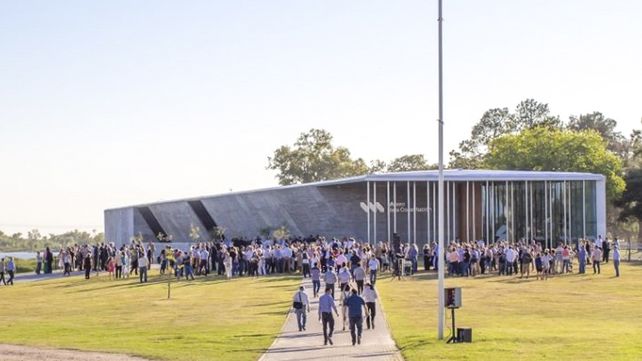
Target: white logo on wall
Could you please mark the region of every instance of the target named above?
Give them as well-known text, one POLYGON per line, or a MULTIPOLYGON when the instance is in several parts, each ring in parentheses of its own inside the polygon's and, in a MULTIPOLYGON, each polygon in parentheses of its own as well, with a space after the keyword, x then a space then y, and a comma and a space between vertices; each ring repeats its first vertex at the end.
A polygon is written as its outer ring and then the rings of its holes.
MULTIPOLYGON (((417 207, 416 209, 410 208, 409 210, 406 206, 405 202, 397 202, 396 204, 390 201, 389 206, 389 212, 393 213, 394 212, 408 212, 408 211, 412 212, 416 211, 418 213, 424 213, 429 211, 429 208, 425 207, 417 207)), ((378 202, 374 203, 373 201, 368 204, 364 202, 360 202, 360 206, 363 211, 367 213, 369 210, 374 213, 374 212, 383 213, 385 212, 385 206, 378 202)))
POLYGON ((369 201, 369 205, 364 202, 360 202, 360 206, 361 208, 364 212, 368 212, 369 207, 371 212, 375 212, 384 213, 385 209, 383 205, 382 204, 378 202, 374 203, 369 201))

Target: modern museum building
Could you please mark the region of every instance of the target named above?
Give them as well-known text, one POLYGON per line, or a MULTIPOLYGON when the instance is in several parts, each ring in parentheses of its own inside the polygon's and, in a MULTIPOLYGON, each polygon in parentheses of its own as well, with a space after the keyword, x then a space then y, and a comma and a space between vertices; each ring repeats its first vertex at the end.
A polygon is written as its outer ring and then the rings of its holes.
MULTIPOLYGON (((252 239, 269 235, 272 230, 283 227, 293 236, 321 235, 327 237, 351 237, 372 243, 391 239, 395 233, 405 242, 415 242, 419 245, 437 240, 438 170, 391 173, 378 173, 341 179, 153 203, 105 210, 105 240, 119 244, 128 243, 137 235, 142 235, 144 241, 156 241, 158 234, 180 243, 195 239, 194 230, 198 228, 201 241, 210 239, 213 229, 225 229, 225 237, 252 239)), ((518 241, 524 239, 542 241, 548 246, 561 242, 570 243, 580 239, 593 239, 606 233, 606 180, 602 174, 565 172, 474 170, 444 170, 445 188, 445 240, 499 240, 518 241)))

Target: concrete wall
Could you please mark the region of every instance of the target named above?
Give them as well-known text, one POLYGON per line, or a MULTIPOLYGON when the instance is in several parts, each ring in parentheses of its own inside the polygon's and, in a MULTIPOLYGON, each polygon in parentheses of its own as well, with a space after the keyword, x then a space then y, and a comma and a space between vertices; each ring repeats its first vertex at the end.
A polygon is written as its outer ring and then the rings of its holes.
POLYGON ((134 208, 120 208, 122 209, 107 210, 104 212, 105 222, 105 240, 109 242, 115 242, 120 244, 129 242, 130 238, 134 233, 134 208))

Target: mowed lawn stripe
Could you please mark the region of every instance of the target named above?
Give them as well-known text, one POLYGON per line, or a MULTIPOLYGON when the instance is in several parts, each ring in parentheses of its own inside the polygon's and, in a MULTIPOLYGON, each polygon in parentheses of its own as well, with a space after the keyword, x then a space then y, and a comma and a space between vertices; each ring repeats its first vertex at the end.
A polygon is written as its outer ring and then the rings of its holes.
MULTIPOLYGON (((463 307, 456 311, 457 327, 473 327, 473 343, 452 345, 436 340, 437 306, 437 281, 434 273, 421 274, 401 280, 382 279, 376 284, 382 297, 393 336, 407 361, 432 360, 477 360, 481 359, 506 360, 642 360, 642 345, 639 341, 642 336, 642 263, 621 264, 622 277, 615 279, 612 264, 603 265, 601 275, 595 276, 591 272, 584 275, 572 274, 554 277, 546 281, 537 281, 533 277, 521 280, 513 277, 485 276, 474 278, 446 278, 446 287, 463 287, 463 307)), ((447 312, 447 335, 450 331, 450 312, 447 312)))
POLYGON ((198 278, 194 281, 171 282, 171 300, 167 299, 167 281, 156 274, 148 284, 140 285, 134 277, 127 280, 110 280, 104 276, 87 281, 80 277, 76 277, 29 283, 17 284, 13 287, 0 287, 0 324, 4 325, 0 337, 1 343, 124 353, 163 360, 256 360, 270 345, 279 332, 290 306, 290 297, 300 282, 300 276, 280 276, 257 278, 239 278, 228 280, 216 277, 198 278))

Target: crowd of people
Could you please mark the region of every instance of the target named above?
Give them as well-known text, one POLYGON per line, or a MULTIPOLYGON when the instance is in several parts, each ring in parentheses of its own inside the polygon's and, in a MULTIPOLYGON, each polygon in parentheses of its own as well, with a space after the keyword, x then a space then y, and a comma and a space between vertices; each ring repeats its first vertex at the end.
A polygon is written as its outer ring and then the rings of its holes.
MULTIPOLYGON (((445 258, 448 275, 468 277, 494 273, 507 276, 517 275, 528 278, 532 271, 538 279, 546 279, 552 275, 573 273, 573 264, 577 264, 577 272, 581 274, 586 273, 586 265, 593 265, 593 274, 601 274, 601 263, 608 263, 611 255, 617 278, 620 274, 619 268, 621 257, 619 243, 617 239, 612 242, 599 236, 595 241, 579 240, 575 245, 560 243, 554 248, 545 248, 542 243, 533 241, 529 242, 523 241, 512 243, 502 241, 487 245, 483 241, 473 242, 452 242, 445 253, 445 258)), ((436 268, 437 262, 436 246, 433 244, 424 246, 424 266, 426 270, 436 268)))
MULTIPOLYGON (((36 273, 51 273, 56 265, 67 277, 74 271, 83 271, 88 280, 93 272, 107 272, 110 278, 117 279, 137 276, 142 283, 147 282, 149 270, 154 263, 160 265, 160 274, 192 280, 197 276, 206 276, 212 273, 230 278, 246 276, 255 277, 273 274, 298 273, 311 278, 318 294, 320 277, 332 268, 339 279, 345 282, 344 268, 351 276, 356 273, 355 285, 361 293, 366 280, 375 285, 378 273, 389 271, 401 274, 418 272, 421 254, 416 244, 399 242, 396 248, 389 242, 370 244, 346 237, 340 238, 311 237, 283 240, 264 239, 246 240, 225 240, 208 242, 192 243, 185 249, 174 248, 172 244, 160 246, 156 243, 135 242, 117 247, 112 243, 76 245, 59 250, 56 257, 48 247, 42 254, 38 251, 36 273)), ((618 277, 620 259, 619 242, 598 237, 595 241, 580 240, 574 245, 560 243, 556 248, 547 249, 539 242, 520 241, 513 243, 502 241, 488 244, 483 241, 469 242, 454 241, 449 243, 444 254, 446 269, 449 276, 475 276, 487 274, 530 276, 532 272, 538 278, 545 279, 551 275, 573 272, 573 265, 577 263, 577 272, 585 274, 587 265, 593 267, 594 273, 600 274, 602 264, 612 259, 618 277)), ((423 264, 426 271, 437 269, 438 249, 436 242, 423 246, 423 264)), ((15 271, 15 264, 11 261, 2 263, 1 271, 10 275, 15 271)))

